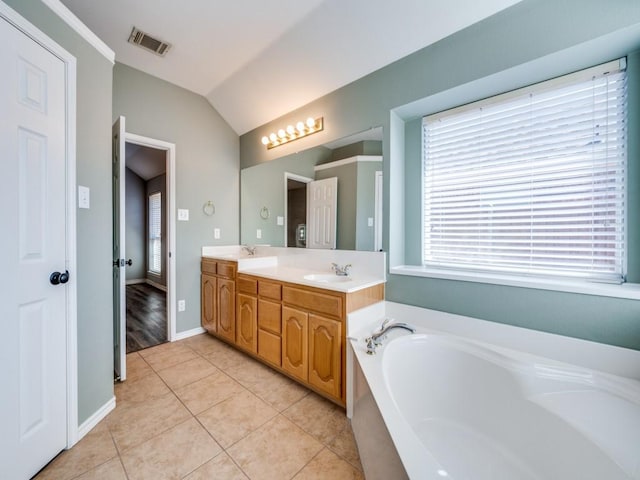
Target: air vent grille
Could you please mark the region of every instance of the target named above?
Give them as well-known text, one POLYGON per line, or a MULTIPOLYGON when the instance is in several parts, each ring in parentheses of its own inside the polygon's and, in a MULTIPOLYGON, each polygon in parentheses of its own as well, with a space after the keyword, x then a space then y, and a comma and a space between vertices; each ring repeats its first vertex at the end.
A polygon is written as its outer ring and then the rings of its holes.
POLYGON ((128 42, 139 46, 160 56, 164 56, 171 47, 169 43, 159 40, 140 30, 135 27, 134 26, 128 40, 128 42))

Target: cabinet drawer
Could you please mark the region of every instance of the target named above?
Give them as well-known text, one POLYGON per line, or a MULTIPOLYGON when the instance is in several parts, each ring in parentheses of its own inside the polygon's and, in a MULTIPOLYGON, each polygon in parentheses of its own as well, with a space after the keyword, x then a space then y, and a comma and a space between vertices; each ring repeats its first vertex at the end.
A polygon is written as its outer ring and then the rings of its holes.
POLYGON ((217 275, 228 278, 233 279, 235 278, 236 268, 237 268, 235 263, 223 262, 218 262, 217 267, 217 275))
POLYGON ((260 280, 259 285, 259 295, 264 297, 269 298, 276 300, 281 300, 282 296, 282 285, 278 283, 274 283, 260 280))
POLYGON ((276 335, 281 335, 281 304, 261 299, 258 301, 258 329, 266 330, 276 335))
POLYGON ((237 279, 237 284, 238 292, 254 295, 257 295, 258 289, 258 283, 256 279, 239 275, 237 279))
POLYGON ((258 356, 279 367, 281 366, 281 337, 259 329, 258 332, 258 356))
POLYGON ((201 262, 201 272, 204 273, 211 274, 215 275, 217 273, 216 268, 217 262, 212 260, 207 260, 203 259, 201 262))
POLYGON ((285 286, 283 288, 283 301, 290 304, 299 306, 307 309, 337 317, 342 317, 342 307, 343 301, 343 297, 285 286))

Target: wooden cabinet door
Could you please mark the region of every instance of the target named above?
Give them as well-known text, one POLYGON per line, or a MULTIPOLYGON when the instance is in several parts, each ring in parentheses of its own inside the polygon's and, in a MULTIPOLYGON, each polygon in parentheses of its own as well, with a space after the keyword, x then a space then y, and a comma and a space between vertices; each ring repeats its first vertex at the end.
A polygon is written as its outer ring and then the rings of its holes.
POLYGON ((201 323, 203 328, 212 333, 217 333, 217 324, 216 320, 217 312, 217 278, 210 275, 204 274, 201 277, 201 323))
POLYGON ((271 333, 265 330, 258 329, 258 356, 268 362, 278 367, 282 367, 282 340, 280 336, 271 333))
POLYGON ((342 347, 341 332, 342 326, 340 322, 315 315, 309 314, 309 384, 337 398, 341 398, 341 382, 342 370, 341 353, 342 347))
POLYGON ((282 368, 289 373, 302 380, 307 381, 308 375, 308 313, 288 307, 283 306, 282 311, 282 368))
POLYGON ((235 342, 235 280, 217 278, 217 295, 218 325, 217 334, 232 342, 235 342))
POLYGON ((237 298, 236 331, 236 344, 240 347, 254 353, 257 353, 257 298, 249 295, 238 293, 237 298))

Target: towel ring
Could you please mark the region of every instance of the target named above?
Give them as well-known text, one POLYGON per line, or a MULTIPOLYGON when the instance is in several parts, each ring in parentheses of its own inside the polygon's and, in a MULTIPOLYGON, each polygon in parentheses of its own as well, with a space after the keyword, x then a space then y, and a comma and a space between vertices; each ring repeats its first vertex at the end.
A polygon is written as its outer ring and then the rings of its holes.
POLYGON ((212 201, 207 201, 203 206, 203 211, 207 216, 211 216, 215 214, 215 207, 212 201))
POLYGON ((260 217, 265 220, 269 218, 270 217, 270 213, 269 209, 265 206, 260 210, 260 217))

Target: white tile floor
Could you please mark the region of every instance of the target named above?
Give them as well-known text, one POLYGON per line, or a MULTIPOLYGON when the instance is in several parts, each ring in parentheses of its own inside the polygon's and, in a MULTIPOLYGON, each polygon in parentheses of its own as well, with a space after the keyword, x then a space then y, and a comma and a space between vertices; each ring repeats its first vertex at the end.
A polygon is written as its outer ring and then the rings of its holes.
POLYGON ((160 345, 127 356, 128 380, 116 386, 117 408, 73 448, 59 455, 35 478, 62 480, 215 479, 297 479, 364 479, 350 425, 343 410, 293 381, 205 333, 177 342, 160 345))

